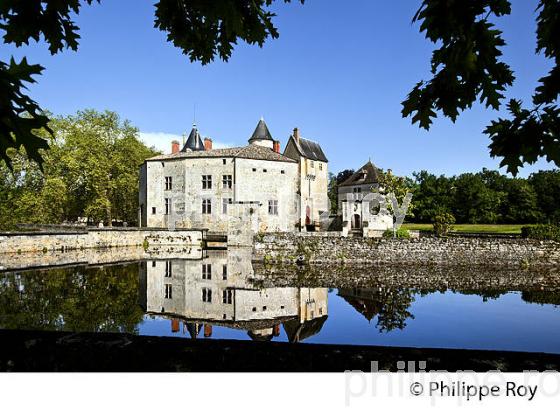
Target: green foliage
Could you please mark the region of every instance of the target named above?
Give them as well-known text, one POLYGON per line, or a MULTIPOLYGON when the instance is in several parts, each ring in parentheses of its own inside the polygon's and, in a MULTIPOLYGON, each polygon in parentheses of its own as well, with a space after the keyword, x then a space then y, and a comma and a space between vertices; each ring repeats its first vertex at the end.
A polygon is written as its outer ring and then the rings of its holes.
POLYGON ((103 220, 109 225, 116 219, 134 224, 137 220, 138 182, 138 168, 146 158, 158 153, 137 139, 137 130, 126 121, 121 121, 116 113, 108 112, 100 113, 90 109, 72 116, 60 117, 50 121, 55 138, 44 158, 44 173, 20 151, 10 150, 12 170, 0 162, 0 229, 14 229, 17 223, 60 223, 64 221, 74 221, 79 217, 86 217, 95 222, 103 220))
POLYGON ((550 171, 541 171, 531 174, 528 180, 532 187, 537 198, 537 203, 542 216, 542 220, 551 223, 560 223, 560 208, 558 204, 560 196, 560 170, 552 170, 550 171))
MULTIPOLYGON (((155 27, 168 33, 167 40, 171 42, 193 61, 199 61, 206 64, 214 60, 216 56, 227 62, 231 56, 234 45, 240 40, 252 45, 256 44, 261 48, 269 37, 274 39, 278 38, 279 34, 272 21, 275 14, 266 9, 275 2, 272 0, 233 1, 227 0, 199 1, 181 0, 161 0, 155 5, 156 11, 155 27)), ((284 0, 286 4, 292 0, 284 0)), ((305 0, 299 0, 303 4, 305 0)))
MULTIPOLYGON (((402 117, 412 116, 412 122, 428 130, 438 111, 454 122, 461 111, 470 108, 478 100, 488 108, 499 109, 506 89, 513 84, 514 76, 508 65, 500 59, 505 42, 500 31, 489 21, 511 13, 511 5, 509 0, 454 1, 444 0, 424 0, 412 21, 420 23, 420 31, 425 33, 427 38, 439 47, 432 53, 431 66, 432 79, 425 81, 420 81, 413 89, 403 103, 402 117)), ((537 51, 555 62, 548 75, 541 78, 533 96, 533 107, 529 109, 523 108, 520 101, 511 98, 508 104, 508 110, 512 119, 499 119, 494 121, 483 131, 491 138, 490 156, 502 158, 500 166, 507 166, 508 171, 515 175, 524 163, 534 164, 540 156, 560 166, 560 153, 559 126, 560 110, 556 104, 560 89, 560 44, 558 40, 560 27, 560 5, 557 0, 540 0, 537 7, 537 51)))
POLYGON ((479 224, 512 223, 526 223, 551 222, 558 221, 560 217, 560 209, 556 198, 560 198, 560 171, 541 171, 531 175, 528 179, 516 178, 509 178, 496 171, 484 170, 475 174, 470 173, 452 177, 436 176, 424 171, 414 174, 415 182, 413 202, 415 206, 413 219, 417 222, 431 222, 436 214, 444 212, 453 214, 459 223, 479 224))
MULTIPOLYGON (((379 168, 379 175, 378 175, 380 191, 385 194, 391 193, 395 195, 399 205, 402 205, 407 194, 413 192, 415 188, 415 185, 413 180, 407 177, 398 176, 389 171, 386 172, 379 168)), ((410 217, 414 216, 415 205, 413 200, 408 207, 406 216, 410 217)), ((392 202, 388 201, 387 208, 392 211, 393 206, 392 202)))
POLYGON ((48 125, 48 117, 41 112, 37 103, 24 94, 25 88, 24 83, 35 83, 33 76, 40 74, 43 69, 40 65, 29 65, 24 57, 19 64, 12 58, 9 64, 0 61, 0 157, 11 169, 12 163, 8 152, 11 148, 18 150, 23 147, 29 158, 35 161, 41 166, 43 162, 40 150, 49 148, 47 140, 39 137, 32 131, 36 129, 43 129, 52 133, 48 125))
POLYGON ((0 289, 0 327, 8 329, 25 329, 106 332, 124 332, 135 333, 143 317, 143 311, 138 305, 138 271, 136 263, 124 266, 114 266, 92 269, 77 268, 27 272, 22 275, 7 273, 2 274, 3 285, 0 289))
POLYGON ((410 238, 410 234, 409 231, 403 228, 399 228, 394 232, 393 230, 389 229, 388 229, 383 233, 383 237, 386 238, 394 238, 392 237, 401 238, 410 238))
POLYGON ((455 222, 455 218, 452 214, 448 213, 439 213, 434 216, 433 221, 433 230, 436 235, 440 237, 446 236, 449 232, 452 226, 455 222))
POLYGON ((527 226, 522 228, 522 237, 526 238, 542 240, 551 240, 560 241, 560 226, 556 225, 546 224, 531 226, 527 226))

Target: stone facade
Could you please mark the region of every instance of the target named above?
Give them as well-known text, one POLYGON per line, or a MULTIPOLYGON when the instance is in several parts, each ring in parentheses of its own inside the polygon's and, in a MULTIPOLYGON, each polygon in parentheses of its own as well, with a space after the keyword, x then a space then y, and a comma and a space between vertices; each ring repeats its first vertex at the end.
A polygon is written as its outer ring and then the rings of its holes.
MULTIPOLYGON (((284 154, 280 154, 280 143, 272 139, 265 123, 261 120, 246 147, 211 149, 211 142, 201 149, 197 148, 200 144, 191 143, 189 139, 182 150, 148 159, 140 169, 139 207, 141 226, 165 228, 194 228, 207 229, 213 232, 228 233, 232 228, 232 218, 244 215, 248 204, 251 216, 248 221, 253 232, 294 231, 305 225, 306 216, 313 227, 319 220, 319 213, 328 210, 327 186, 328 182, 327 161, 312 161, 301 153, 287 147, 284 154)), ((198 131, 193 128, 191 135, 198 136, 198 131)))
POLYGON ((321 150, 321 155, 315 155, 313 150, 305 150, 306 144, 313 144, 313 146, 318 146, 318 144, 300 137, 298 128, 296 128, 287 143, 284 155, 293 159, 298 162, 298 192, 301 198, 299 225, 302 229, 313 230, 319 230, 322 213, 329 216, 328 182, 329 184, 328 169, 328 163, 321 150))
POLYGON ((344 237, 353 231, 358 233, 365 237, 380 237, 384 231, 393 228, 393 217, 386 207, 386 199, 379 185, 379 170, 369 161, 339 185, 337 189, 338 203, 338 208, 342 218, 342 230, 344 237))
POLYGON ((279 233, 255 236, 253 260, 267 263, 354 264, 435 265, 480 266, 560 266, 560 243, 553 241, 542 241, 512 238, 499 239, 495 238, 455 237, 446 238, 426 237, 415 239, 377 239, 329 235, 308 237, 295 233, 279 233))

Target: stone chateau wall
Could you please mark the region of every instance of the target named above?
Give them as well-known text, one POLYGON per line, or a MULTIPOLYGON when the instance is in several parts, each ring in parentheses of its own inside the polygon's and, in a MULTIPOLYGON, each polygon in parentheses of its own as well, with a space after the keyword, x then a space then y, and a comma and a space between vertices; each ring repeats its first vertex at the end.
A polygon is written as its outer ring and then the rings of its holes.
POLYGON ((132 229, 94 229, 85 231, 55 232, 36 232, 0 233, 0 254, 32 252, 46 252, 96 248, 111 248, 150 245, 150 247, 157 246, 202 246, 203 232, 199 230, 179 230, 169 231, 165 229, 132 229))
POLYGON ((303 235, 295 233, 269 233, 254 236, 253 261, 272 264, 287 263, 332 264, 386 264, 471 266, 475 265, 534 266, 560 266, 560 243, 552 241, 540 241, 517 238, 498 238, 454 237, 446 238, 426 237, 415 239, 385 239, 342 237, 335 235, 303 235))

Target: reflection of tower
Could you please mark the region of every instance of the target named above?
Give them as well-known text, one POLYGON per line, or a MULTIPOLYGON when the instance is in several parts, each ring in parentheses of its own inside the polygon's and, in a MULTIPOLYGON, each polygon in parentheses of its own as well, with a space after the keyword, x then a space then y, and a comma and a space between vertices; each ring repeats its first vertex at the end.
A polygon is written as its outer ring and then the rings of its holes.
POLYGON ((164 260, 143 262, 141 270, 145 276, 140 281, 145 284, 145 299, 142 304, 148 313, 155 316, 167 317, 172 320, 172 333, 178 332, 180 320, 184 323, 183 332, 187 331, 194 340, 204 327, 204 337, 212 337, 212 326, 222 326, 247 330, 250 337, 255 340, 269 340, 280 335, 280 324, 293 320, 297 327, 322 317, 321 325, 313 324, 314 332, 302 334, 301 329, 293 339, 301 340, 319 331, 327 315, 327 288, 259 288, 254 285, 253 270, 251 263, 251 249, 239 249, 224 251, 209 251, 199 260, 164 260))
POLYGON ((301 288, 299 291, 299 317, 284 324, 284 328, 290 342, 300 342, 318 333, 321 329, 328 316, 328 288, 301 288))

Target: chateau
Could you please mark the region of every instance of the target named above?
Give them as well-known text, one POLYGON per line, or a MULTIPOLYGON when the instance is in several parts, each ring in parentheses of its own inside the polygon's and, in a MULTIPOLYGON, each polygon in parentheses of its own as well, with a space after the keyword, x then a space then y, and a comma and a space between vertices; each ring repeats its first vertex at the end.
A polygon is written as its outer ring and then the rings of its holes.
POLYGON ((246 146, 220 149, 213 149, 211 139, 201 137, 195 124, 182 149, 178 141, 173 141, 171 153, 147 159, 140 169, 139 210, 141 227, 181 228, 200 228, 215 232, 228 232, 235 217, 244 212, 249 216, 253 232, 312 230, 319 229, 320 214, 329 210, 327 191, 328 183, 328 160, 318 143, 302 138, 297 127, 289 138, 284 153, 280 153, 280 141, 273 139, 265 121, 260 119, 246 146))

